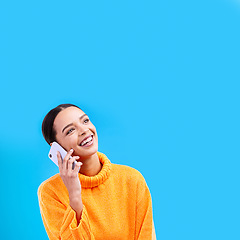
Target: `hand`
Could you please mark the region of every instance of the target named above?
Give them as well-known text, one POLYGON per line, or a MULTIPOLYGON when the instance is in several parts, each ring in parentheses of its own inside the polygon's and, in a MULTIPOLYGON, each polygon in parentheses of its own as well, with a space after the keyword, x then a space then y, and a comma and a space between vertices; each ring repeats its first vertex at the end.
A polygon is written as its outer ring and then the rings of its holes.
POLYGON ((74 150, 72 148, 67 154, 63 160, 62 160, 61 156, 59 152, 57 153, 59 170, 60 172, 60 176, 68 191, 69 197, 70 205, 77 215, 77 219, 79 223, 80 220, 83 207, 81 195, 81 186, 80 181, 78 175, 82 163, 75 161, 79 159, 79 156, 70 156, 72 155, 74 150), (76 163, 74 169, 72 168, 74 160, 76 163))

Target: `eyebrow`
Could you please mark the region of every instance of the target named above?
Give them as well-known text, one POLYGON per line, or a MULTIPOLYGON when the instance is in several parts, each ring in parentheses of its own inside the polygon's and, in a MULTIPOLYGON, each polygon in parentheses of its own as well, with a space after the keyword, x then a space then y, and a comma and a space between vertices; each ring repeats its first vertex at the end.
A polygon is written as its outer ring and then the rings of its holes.
MULTIPOLYGON (((71 123, 67 125, 63 128, 62 133, 63 133, 65 129, 73 125, 73 123, 71 123)), ((83 114, 79 119, 80 121, 83 117, 87 116, 87 114, 83 114)))

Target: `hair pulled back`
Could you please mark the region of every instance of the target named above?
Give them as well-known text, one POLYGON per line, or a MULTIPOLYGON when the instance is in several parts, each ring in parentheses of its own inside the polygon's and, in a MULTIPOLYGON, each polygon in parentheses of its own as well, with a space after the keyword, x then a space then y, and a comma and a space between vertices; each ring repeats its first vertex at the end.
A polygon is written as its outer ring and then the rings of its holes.
POLYGON ((54 121, 57 115, 63 110, 70 107, 75 107, 80 109, 82 109, 77 106, 72 104, 61 104, 59 105, 48 112, 44 119, 42 123, 42 133, 44 138, 47 142, 49 144, 55 141, 56 141, 56 132, 53 126, 54 121))

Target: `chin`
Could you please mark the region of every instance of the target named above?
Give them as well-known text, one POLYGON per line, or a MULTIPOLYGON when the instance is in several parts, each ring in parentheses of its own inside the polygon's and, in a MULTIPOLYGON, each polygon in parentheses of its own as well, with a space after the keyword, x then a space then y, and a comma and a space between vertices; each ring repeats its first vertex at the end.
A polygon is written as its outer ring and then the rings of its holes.
POLYGON ((81 159, 85 159, 90 157, 94 155, 98 152, 98 147, 94 147, 90 149, 83 149, 85 150, 79 149, 79 151, 77 151, 74 153, 80 157, 79 161, 81 161, 81 159))

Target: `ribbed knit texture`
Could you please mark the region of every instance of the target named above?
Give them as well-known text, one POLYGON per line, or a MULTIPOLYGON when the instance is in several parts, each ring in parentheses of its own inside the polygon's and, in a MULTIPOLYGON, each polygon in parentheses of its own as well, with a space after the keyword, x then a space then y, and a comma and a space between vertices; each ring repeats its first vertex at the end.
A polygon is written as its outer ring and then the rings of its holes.
POLYGON ((82 188, 92 188, 97 186, 101 184, 109 177, 111 170, 111 163, 107 157, 103 154, 99 152, 98 151, 98 156, 103 166, 102 167, 101 171, 95 176, 91 177, 80 174, 79 175, 82 188))
POLYGON ((59 173, 42 183, 38 190, 39 204, 44 225, 50 240, 62 239, 63 240, 122 240, 148 240, 152 239, 152 208, 150 192, 142 175, 135 169, 122 165, 112 164, 104 154, 98 152, 98 156, 103 166, 101 170, 96 176, 90 177, 80 174, 79 176, 82 187, 82 198, 84 207, 80 222, 77 226, 76 214, 69 204, 69 199, 67 190, 61 179, 59 173))

